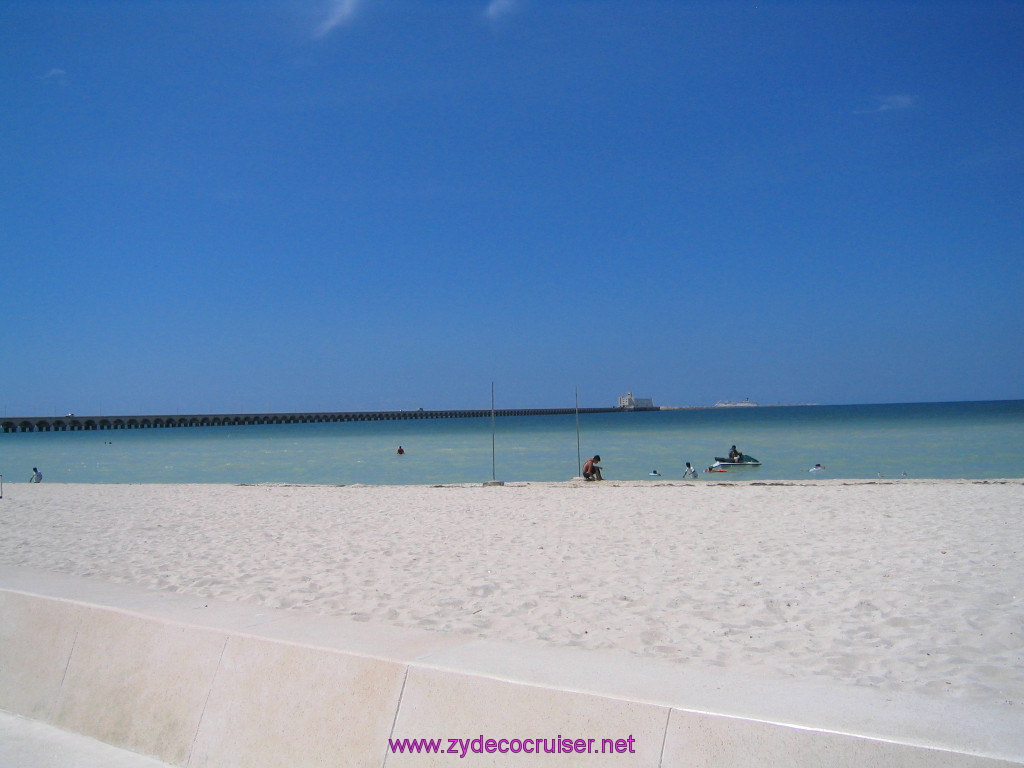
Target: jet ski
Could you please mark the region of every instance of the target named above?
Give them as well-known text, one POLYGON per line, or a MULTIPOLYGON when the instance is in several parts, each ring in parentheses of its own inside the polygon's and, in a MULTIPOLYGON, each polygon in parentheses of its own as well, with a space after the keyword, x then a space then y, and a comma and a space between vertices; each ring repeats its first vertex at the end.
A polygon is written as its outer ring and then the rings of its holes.
POLYGON ((761 462, 752 456, 745 454, 741 454, 736 460, 722 457, 715 457, 715 463, 712 467, 719 468, 745 466, 761 466, 761 462))

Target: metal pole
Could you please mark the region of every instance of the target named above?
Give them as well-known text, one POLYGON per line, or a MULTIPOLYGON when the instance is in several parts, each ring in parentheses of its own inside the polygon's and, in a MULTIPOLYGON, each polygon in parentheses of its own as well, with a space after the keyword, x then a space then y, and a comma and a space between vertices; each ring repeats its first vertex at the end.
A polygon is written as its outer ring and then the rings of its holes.
POLYGON ((495 466, 495 408, 494 387, 494 383, 492 380, 491 387, 491 398, 492 402, 491 405, 492 427, 492 481, 496 481, 495 466))
POLYGON ((579 408, 578 403, 578 385, 575 389, 575 407, 576 425, 577 447, 578 469, 578 476, 582 476, 582 466, 580 444, 579 408))

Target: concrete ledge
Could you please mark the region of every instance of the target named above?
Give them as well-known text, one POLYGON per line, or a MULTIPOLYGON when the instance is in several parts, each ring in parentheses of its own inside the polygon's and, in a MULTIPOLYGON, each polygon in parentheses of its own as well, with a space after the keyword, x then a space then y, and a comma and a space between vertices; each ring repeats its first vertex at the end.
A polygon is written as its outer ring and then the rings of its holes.
POLYGON ((204 710, 205 699, 212 688, 227 636, 195 627, 142 618, 113 610, 63 603, 67 609, 80 615, 73 649, 58 695, 54 725, 178 765, 185 765, 204 710))
POLYGON ((1024 765, 1024 730, 1019 727, 1020 713, 1005 708, 798 681, 739 679, 726 673, 617 654, 512 644, 359 623, 340 618, 271 610, 15 568, 0 568, 0 708, 179 766, 427 766, 452 764, 505 765, 517 759, 501 752, 474 751, 494 739, 494 748, 522 749, 531 765, 700 766, 788 765, 985 767, 1024 765), (391 752, 388 739, 439 739, 443 754, 391 752), (566 739, 599 752, 604 741, 613 752, 585 757, 564 751, 566 739))
POLYGON ((0 711, 0 768, 170 768, 169 764, 100 742, 84 735, 70 732, 45 723, 0 711))
POLYGON ((0 700, 0 707, 27 717, 50 723, 55 723, 59 695, 81 621, 82 607, 57 601, 40 599, 34 595, 0 591, 0 700))

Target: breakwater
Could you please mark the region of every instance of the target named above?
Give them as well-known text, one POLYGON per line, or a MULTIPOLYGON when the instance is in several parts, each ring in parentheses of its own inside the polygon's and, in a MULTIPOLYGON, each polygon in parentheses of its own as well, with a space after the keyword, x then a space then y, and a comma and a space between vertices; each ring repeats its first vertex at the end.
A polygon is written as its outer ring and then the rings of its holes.
MULTIPOLYGON (((302 412, 280 413, 163 415, 31 417, 3 418, 0 423, 2 433, 175 428, 342 422, 466 418, 501 416, 561 415, 577 413, 576 408, 543 408, 529 409, 422 410, 335 412, 302 412)), ((605 408, 578 408, 579 413, 608 413, 660 409, 656 408, 633 408, 609 407, 605 408)))

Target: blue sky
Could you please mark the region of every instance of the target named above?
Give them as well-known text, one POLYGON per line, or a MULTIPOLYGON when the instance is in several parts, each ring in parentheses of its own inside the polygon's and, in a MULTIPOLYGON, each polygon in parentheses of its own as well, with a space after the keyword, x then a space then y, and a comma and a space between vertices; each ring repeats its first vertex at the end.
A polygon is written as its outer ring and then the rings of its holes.
POLYGON ((3 255, 0 406, 4 414, 208 412, 488 407, 493 380, 499 407, 569 406, 613 404, 627 389, 665 405, 699 405, 747 397, 763 403, 849 403, 1024 398, 1024 2, 671 2, 667 0, 230 0, 0 1, 0 251, 3 255))

